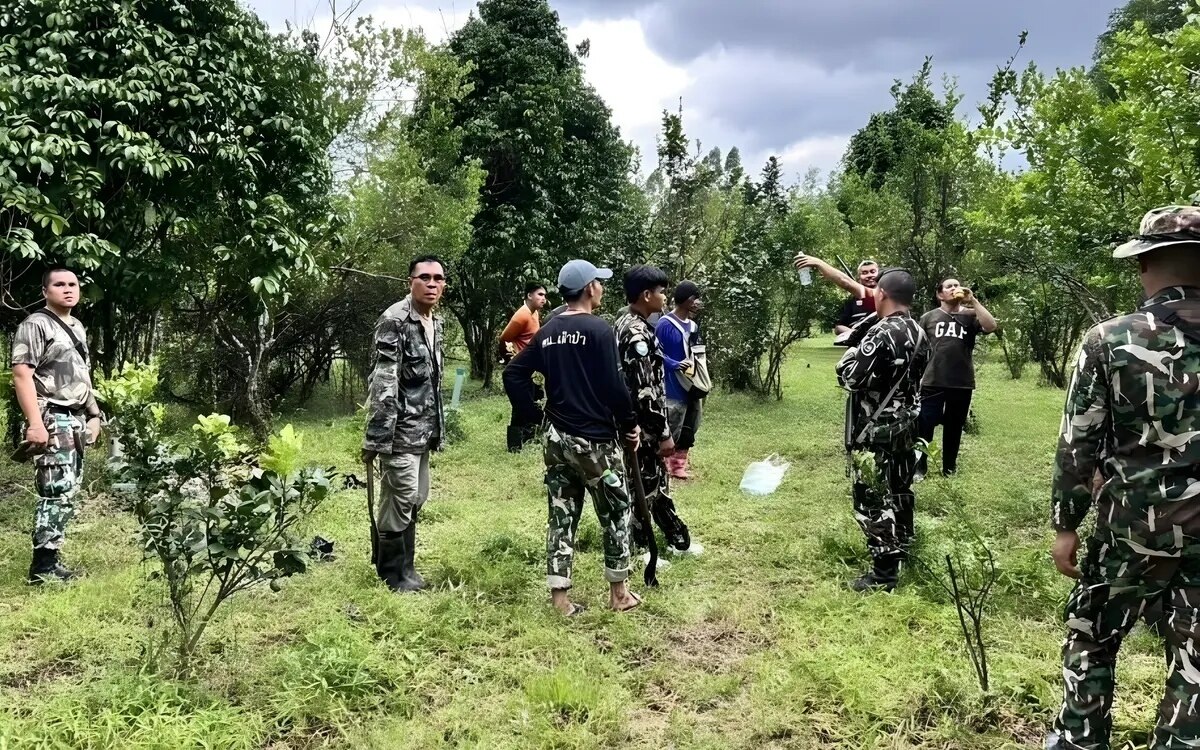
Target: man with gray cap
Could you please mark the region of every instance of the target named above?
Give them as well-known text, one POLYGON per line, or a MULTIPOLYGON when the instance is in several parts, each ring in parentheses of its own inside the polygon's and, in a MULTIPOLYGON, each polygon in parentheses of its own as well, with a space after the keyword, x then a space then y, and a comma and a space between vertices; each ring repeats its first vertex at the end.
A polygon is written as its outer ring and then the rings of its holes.
POLYGON ((571 617, 584 609, 569 599, 575 535, 584 505, 585 490, 591 494, 603 534, 605 579, 610 583, 610 607, 617 611, 631 610, 641 601, 626 585, 630 569, 630 499, 626 485, 621 436, 636 449, 639 435, 636 412, 619 367, 614 329, 593 313, 600 307, 604 291, 602 281, 611 278, 612 272, 583 260, 571 260, 559 272, 558 287, 569 308, 542 327, 531 344, 511 361, 503 373, 504 388, 515 408, 529 415, 538 408, 531 398, 533 372, 541 372, 546 380, 548 429, 544 455, 548 496, 547 579, 554 607, 571 617))
POLYGON ((880 274, 875 294, 879 319, 858 341, 853 341, 835 368, 840 384, 852 393, 847 414, 847 449, 850 453, 855 517, 865 535, 873 567, 850 585, 855 591, 894 590, 914 532, 914 497, 911 487, 915 475, 920 383, 929 354, 925 332, 909 312, 917 285, 906 269, 890 268, 880 274))
POLYGON ((1099 323, 1086 334, 1068 392, 1051 490, 1051 522, 1057 534, 1051 553, 1058 571, 1078 581, 1064 609, 1068 633, 1063 648, 1064 702, 1045 744, 1049 750, 1109 748, 1116 658, 1123 638, 1146 610, 1161 604, 1165 614, 1160 627, 1166 641, 1168 675, 1150 748, 1200 748, 1200 667, 1196 653, 1200 640, 1200 341, 1200 207, 1170 206, 1151 210, 1142 221, 1139 236, 1117 248, 1114 258, 1138 258, 1141 284, 1148 298, 1136 312, 1099 323), (1096 498, 1095 527, 1083 563, 1077 564, 1078 530, 1093 503, 1093 477, 1098 468, 1103 484, 1096 498))

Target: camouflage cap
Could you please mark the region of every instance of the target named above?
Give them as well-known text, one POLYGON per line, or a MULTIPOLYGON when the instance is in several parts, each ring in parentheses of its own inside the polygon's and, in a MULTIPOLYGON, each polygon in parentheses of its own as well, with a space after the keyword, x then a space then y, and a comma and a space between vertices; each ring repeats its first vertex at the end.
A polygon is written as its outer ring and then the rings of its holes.
POLYGON ((1141 222, 1138 235, 1115 249, 1113 258, 1130 258, 1158 248, 1173 245, 1191 243, 1200 244, 1200 206, 1173 205, 1153 209, 1144 216, 1141 222))

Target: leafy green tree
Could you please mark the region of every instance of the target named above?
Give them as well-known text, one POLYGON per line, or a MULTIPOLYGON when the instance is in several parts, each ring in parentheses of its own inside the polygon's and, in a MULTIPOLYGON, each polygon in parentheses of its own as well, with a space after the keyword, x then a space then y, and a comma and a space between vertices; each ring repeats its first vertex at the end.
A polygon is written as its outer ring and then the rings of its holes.
POLYGON ((573 257, 604 257, 631 250, 618 244, 638 240, 637 212, 644 204, 628 204, 633 153, 611 122, 610 111, 584 79, 578 51, 571 51, 557 15, 545 0, 484 0, 473 17, 451 39, 447 49, 462 64, 468 66, 466 96, 451 102, 422 85, 412 129, 427 137, 448 125, 463 131, 457 160, 442 161, 442 170, 477 159, 487 175, 479 193, 479 210, 472 221, 473 235, 468 249, 452 266, 453 277, 447 293, 448 306, 461 324, 474 376, 491 382, 495 336, 519 300, 523 281, 551 281, 561 263, 573 257))
MULTIPOLYGON (((313 270, 310 242, 327 210, 329 124, 322 107, 323 73, 312 44, 270 35, 264 24, 234 0, 157 0, 116 4, 94 0, 30 0, 0 9, 4 37, 0 50, 0 252, 1 292, 7 301, 36 299, 36 279, 24 270, 55 261, 77 268, 91 281, 92 321, 98 360, 107 372, 130 348, 121 341, 138 331, 153 335, 153 315, 179 295, 182 282, 219 277, 216 286, 238 290, 245 309, 259 310, 283 293, 291 277, 313 270)), ((24 313, 9 306, 8 326, 24 313)))

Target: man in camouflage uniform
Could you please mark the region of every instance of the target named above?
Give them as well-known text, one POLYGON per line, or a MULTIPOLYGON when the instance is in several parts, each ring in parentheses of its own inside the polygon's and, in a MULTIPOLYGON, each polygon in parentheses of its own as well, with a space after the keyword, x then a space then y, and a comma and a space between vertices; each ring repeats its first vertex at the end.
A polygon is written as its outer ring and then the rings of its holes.
MULTIPOLYGON (((666 302, 665 291, 670 280, 660 268, 640 265, 629 268, 624 277, 624 286, 629 306, 615 324, 619 359, 624 379, 634 403, 642 436, 637 455, 648 507, 655 522, 663 532, 670 546, 681 552, 690 547, 690 531, 677 514, 670 494, 668 475, 664 459, 674 454, 675 448, 668 419, 665 395, 665 368, 655 335, 649 323, 649 315, 662 311, 666 302)), ((652 529, 645 528, 637 513, 632 515, 632 531, 635 543, 644 548, 650 547, 652 529)), ((629 481, 633 481, 633 467, 628 465, 629 481)))
POLYGON ((909 312, 917 285, 905 269, 888 269, 880 274, 876 292, 878 321, 846 351, 836 367, 839 382, 851 392, 847 416, 847 449, 851 451, 855 516, 866 537, 873 568, 851 584, 854 591, 893 590, 914 531, 914 496, 910 489, 915 475, 920 383, 929 354, 924 332, 909 312))
POLYGON ((378 576, 394 591, 418 591, 426 585, 415 567, 416 529, 421 509, 429 494, 429 452, 442 449, 444 442, 444 414, 440 387, 443 369, 442 319, 432 314, 446 287, 445 265, 435 256, 423 256, 410 263, 410 295, 388 308, 378 320, 374 335, 375 364, 368 381, 368 418, 363 446, 363 461, 369 465, 379 456, 381 465, 381 491, 378 510, 374 509, 378 533, 375 561, 378 576))
POLYGON ((639 431, 633 405, 619 371, 616 342, 612 328, 593 313, 602 305, 603 281, 613 273, 582 260, 572 260, 561 269, 557 283, 569 308, 542 327, 531 344, 514 358, 503 372, 505 390, 513 404, 524 414, 532 414, 538 408, 532 397, 532 379, 535 371, 545 375, 547 396, 545 413, 549 423, 544 454, 548 503, 547 580, 553 605, 566 616, 574 616, 585 608, 569 600, 575 535, 583 508, 585 491, 590 492, 603 533, 604 575, 610 586, 610 608, 623 612, 637 607, 641 598, 628 589, 630 501, 625 482, 625 469, 619 434, 636 449, 639 431))
POLYGON ((1116 658, 1123 638, 1147 609, 1161 603, 1168 664, 1167 684, 1150 748, 1200 748, 1200 609, 1200 361, 1200 207, 1171 206, 1150 211, 1141 223, 1139 236, 1115 250, 1114 258, 1138 257, 1142 285, 1149 299, 1136 312, 1100 323, 1086 334, 1067 396, 1052 486, 1052 523, 1057 533, 1051 555, 1062 574, 1079 579, 1064 610, 1068 634, 1063 647, 1064 703, 1045 745, 1049 750, 1109 749, 1116 658), (1103 484, 1096 497, 1096 525, 1082 565, 1077 566, 1078 532, 1093 502, 1093 477, 1098 468, 1103 484))
POLYGON ((47 305, 26 318, 20 325, 13 341, 11 362, 17 399, 27 424, 22 451, 34 455, 37 502, 34 521, 32 558, 28 582, 37 585, 49 580, 69 580, 77 574, 63 566, 59 559, 67 525, 74 513, 74 499, 81 485, 84 447, 94 443, 100 431, 100 412, 93 394, 84 326, 70 314, 80 300, 80 285, 74 272, 56 267, 43 274, 43 293, 47 305))

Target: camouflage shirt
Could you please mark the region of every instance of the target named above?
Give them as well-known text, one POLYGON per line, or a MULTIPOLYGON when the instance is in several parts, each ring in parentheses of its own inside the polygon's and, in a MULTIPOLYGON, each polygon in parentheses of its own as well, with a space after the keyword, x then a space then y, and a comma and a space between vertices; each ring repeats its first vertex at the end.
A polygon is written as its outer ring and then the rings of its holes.
POLYGON ((655 335, 647 321, 635 312, 627 312, 619 317, 615 325, 620 366, 627 387, 634 402, 639 426, 648 440, 664 441, 670 439, 671 433, 668 423, 665 396, 665 368, 655 335))
POLYGON ((866 334, 860 344, 847 350, 835 368, 840 384, 852 392, 847 428, 852 435, 852 442, 855 447, 887 445, 915 435, 919 408, 920 383, 929 357, 929 347, 921 326, 907 312, 890 315, 874 325, 866 334))
POLYGON ((411 303, 410 296, 386 309, 376 324, 374 336, 374 366, 368 380, 368 419, 363 448, 381 453, 419 453, 431 449, 440 450, 444 437, 444 418, 440 387, 443 366, 442 343, 442 318, 433 317, 432 342, 428 340, 426 325, 411 303))
POLYGON ((1093 501, 1093 479, 1097 467, 1104 479, 1097 500, 1097 526, 1139 551, 1162 554, 1183 548, 1185 538, 1200 537, 1200 344, 1150 311, 1160 304, 1194 329, 1200 330, 1200 289, 1172 287, 1150 298, 1136 313, 1114 318, 1093 327, 1084 338, 1066 400, 1052 486, 1052 523, 1056 530, 1075 530, 1081 525, 1093 501))
MULTIPOLYGON (((13 339, 11 365, 28 365, 34 367, 34 382, 39 402, 79 410, 96 411, 91 378, 88 364, 76 349, 74 342, 62 327, 41 312, 28 316, 20 325, 13 339)), ((81 322, 72 317, 67 323, 86 350, 86 332, 81 322)))

